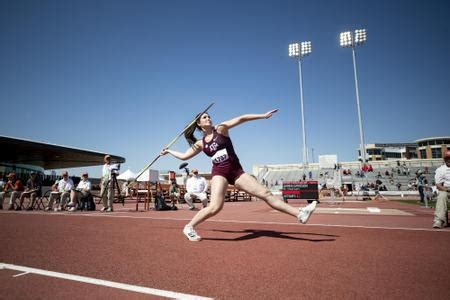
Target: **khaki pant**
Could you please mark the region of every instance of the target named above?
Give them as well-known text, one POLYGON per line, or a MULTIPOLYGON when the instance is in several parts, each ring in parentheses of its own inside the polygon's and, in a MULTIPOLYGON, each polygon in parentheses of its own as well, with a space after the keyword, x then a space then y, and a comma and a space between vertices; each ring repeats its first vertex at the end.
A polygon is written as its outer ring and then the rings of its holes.
POLYGON ((445 191, 438 191, 438 195, 437 198, 435 211, 434 216, 434 222, 442 222, 443 225, 446 226, 448 222, 447 205, 447 201, 449 193, 445 191))
POLYGON ((108 209, 109 207, 112 211, 113 207, 114 195, 114 190, 113 186, 112 181, 106 181, 106 180, 102 182, 100 195, 102 196, 102 200, 104 209, 108 209), (108 189, 107 190, 107 191, 104 190, 108 189))
POLYGON ((73 190, 71 191, 70 200, 70 204, 77 206, 77 204, 80 204, 80 200, 83 198, 85 198, 91 193, 84 191, 77 191, 73 190))
POLYGON ((56 200, 56 201, 60 200, 59 203, 59 208, 64 209, 65 204, 67 200, 70 196, 70 192, 69 191, 63 192, 54 192, 54 191, 50 193, 48 208, 48 209, 52 209, 54 201, 56 200))
POLYGON ((3 206, 4 198, 4 197, 8 197, 9 194, 10 196, 9 205, 12 206, 14 206, 16 199, 20 198, 22 192, 18 191, 14 191, 10 192, 0 192, 0 206, 3 206))
POLYGON ((37 192, 35 191, 31 191, 29 192, 23 192, 20 198, 20 206, 22 206, 25 198, 30 198, 31 202, 30 206, 29 207, 33 208, 35 204, 37 196, 37 192))
POLYGON ((192 200, 197 199, 201 200, 203 207, 206 207, 208 203, 208 199, 206 193, 202 192, 203 193, 185 193, 184 198, 184 199, 188 205, 191 209, 195 207, 192 200))

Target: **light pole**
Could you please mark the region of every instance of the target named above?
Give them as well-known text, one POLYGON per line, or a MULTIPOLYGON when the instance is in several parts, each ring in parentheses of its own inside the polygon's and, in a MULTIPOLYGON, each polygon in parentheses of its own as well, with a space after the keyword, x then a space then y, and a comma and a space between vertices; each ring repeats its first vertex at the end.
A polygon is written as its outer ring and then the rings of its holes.
POLYGON ((304 108, 303 90, 302 67, 302 59, 306 56, 310 54, 312 49, 311 42, 309 41, 305 41, 300 43, 293 43, 289 45, 289 57, 294 58, 298 60, 299 72, 300 97, 301 101, 301 117, 302 121, 303 141, 303 169, 308 163, 308 157, 306 139, 305 127, 304 108))
POLYGON ((355 46, 361 45, 367 41, 367 35, 365 29, 358 29, 353 32, 349 31, 340 33, 340 45, 345 48, 346 47, 350 47, 352 50, 353 61, 355 84, 356 96, 358 115, 359 126, 360 136, 360 151, 363 165, 366 161, 366 151, 365 147, 364 136, 360 106, 358 82, 356 63, 355 46))

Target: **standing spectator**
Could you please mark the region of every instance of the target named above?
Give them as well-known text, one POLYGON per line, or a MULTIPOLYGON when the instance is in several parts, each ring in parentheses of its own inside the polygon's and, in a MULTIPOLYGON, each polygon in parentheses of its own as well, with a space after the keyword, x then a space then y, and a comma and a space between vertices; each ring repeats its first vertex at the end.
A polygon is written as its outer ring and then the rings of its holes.
POLYGON ((112 180, 111 168, 112 168, 110 155, 105 155, 104 160, 105 163, 102 170, 101 186, 101 190, 100 194, 102 198, 103 204, 103 208, 100 210, 103 212, 113 212, 114 188, 112 180))
POLYGON ((84 172, 81 179, 76 188, 77 189, 72 189, 70 195, 70 203, 67 205, 70 207, 69 211, 72 212, 76 211, 79 204, 81 204, 81 200, 85 198, 85 201, 90 194, 91 188, 91 183, 88 179, 88 173, 84 172))
POLYGON ((434 217, 434 221, 433 228, 442 228, 447 226, 448 222, 447 201, 450 190, 450 150, 447 150, 444 155, 444 164, 435 170, 435 178, 436 186, 438 193, 435 210, 434 217))
POLYGON ((425 177, 423 174, 422 170, 419 169, 416 173, 416 179, 415 183, 418 189, 420 197, 420 202, 423 203, 424 203, 424 196, 425 198, 424 191, 425 181, 425 177))
POLYGON ((402 184, 399 182, 397 184, 398 191, 402 190, 401 189, 402 184))
POLYGON ((189 209, 192 210, 195 208, 193 201, 194 199, 198 199, 202 201, 203 207, 206 207, 208 203, 208 200, 206 192, 208 188, 208 185, 206 179, 198 174, 198 170, 194 168, 192 171, 193 175, 187 180, 186 185, 186 193, 184 196, 185 201, 189 205, 189 209))
POLYGON ((70 197, 70 192, 74 186, 74 184, 71 178, 69 178, 67 170, 62 173, 62 179, 61 179, 54 184, 52 188, 52 192, 50 194, 48 207, 45 209, 49 211, 53 209, 53 204, 55 200, 59 200, 59 205, 53 210, 58 211, 62 211, 65 207, 66 200, 70 197))
POLYGON ((4 187, 3 192, 0 192, 0 209, 4 209, 3 208, 4 197, 10 195, 9 206, 8 210, 14 210, 15 200, 19 198, 24 190, 24 188, 23 184, 20 180, 16 178, 16 174, 13 172, 8 174, 7 179, 8 177, 8 180, 4 187))
POLYGON ((42 185, 39 177, 36 172, 32 171, 30 174, 30 178, 28 180, 26 184, 26 188, 25 190, 20 197, 20 205, 15 209, 17 210, 21 210, 22 205, 25 198, 30 198, 31 203, 27 209, 28 210, 32 210, 36 200, 36 197, 41 196, 42 185))

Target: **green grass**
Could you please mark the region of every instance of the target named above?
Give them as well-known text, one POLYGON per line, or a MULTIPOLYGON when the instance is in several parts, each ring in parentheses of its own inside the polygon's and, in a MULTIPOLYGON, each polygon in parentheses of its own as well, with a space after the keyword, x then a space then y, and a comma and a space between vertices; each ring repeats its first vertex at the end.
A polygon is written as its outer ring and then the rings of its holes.
MULTIPOLYGON (((401 203, 413 205, 418 206, 423 206, 423 204, 416 200, 392 200, 392 201, 401 203)), ((435 208, 436 202, 436 201, 432 200, 434 201, 428 201, 428 206, 431 208, 435 208)), ((447 211, 450 211, 450 205, 448 205, 448 207, 447 211)))

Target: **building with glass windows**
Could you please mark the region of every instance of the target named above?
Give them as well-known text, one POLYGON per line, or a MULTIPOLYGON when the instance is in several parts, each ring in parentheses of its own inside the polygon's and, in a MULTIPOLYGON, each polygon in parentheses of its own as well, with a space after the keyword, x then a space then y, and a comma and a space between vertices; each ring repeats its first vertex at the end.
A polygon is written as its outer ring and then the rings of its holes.
MULTIPOLYGON (((409 159, 413 159, 417 158, 417 143, 376 143, 374 144, 366 144, 366 157, 369 161, 390 160, 409 159)), ((359 159, 361 159, 360 151, 358 149, 359 159)))
POLYGON ((417 152, 418 158, 424 159, 441 158, 447 149, 450 149, 450 136, 443 137, 433 137, 416 140, 416 142, 418 145, 417 152))
MULTIPOLYGON (((411 159, 431 159, 442 158, 445 151, 450 148, 450 136, 445 137, 433 137, 421 139, 411 143, 384 143, 366 144, 366 156, 369 161, 388 160, 411 159)), ((360 151, 358 148, 358 156, 361 161, 360 151)))

